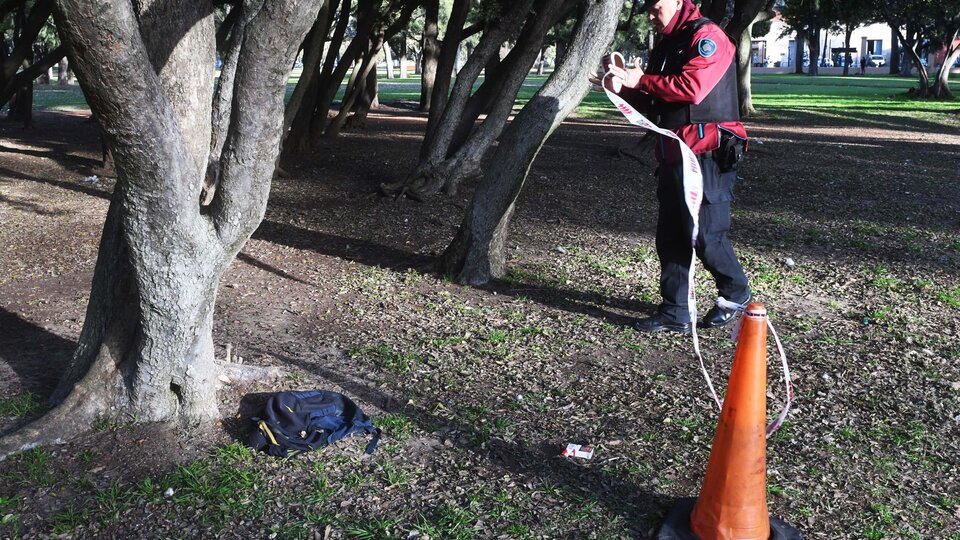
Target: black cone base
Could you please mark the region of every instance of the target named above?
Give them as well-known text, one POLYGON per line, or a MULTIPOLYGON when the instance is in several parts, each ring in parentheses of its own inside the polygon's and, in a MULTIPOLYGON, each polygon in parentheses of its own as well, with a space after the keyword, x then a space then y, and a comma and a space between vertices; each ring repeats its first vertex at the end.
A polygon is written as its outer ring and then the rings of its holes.
MULTIPOLYGON (((696 502, 696 498, 685 498, 677 501, 668 513, 656 536, 656 540, 701 540, 691 530, 689 524, 690 516, 696 502)), ((790 525, 777 518, 770 517, 770 523, 771 533, 770 540, 802 540, 802 535, 790 525)))

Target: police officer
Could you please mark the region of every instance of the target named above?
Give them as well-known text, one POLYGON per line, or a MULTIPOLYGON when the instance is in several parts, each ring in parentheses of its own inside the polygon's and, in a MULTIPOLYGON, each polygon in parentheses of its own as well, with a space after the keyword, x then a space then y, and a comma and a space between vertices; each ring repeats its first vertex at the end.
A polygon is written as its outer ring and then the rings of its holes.
MULTIPOLYGON (((690 0, 645 0, 643 7, 662 37, 651 52, 646 70, 609 65, 605 85, 643 112, 659 126, 674 131, 697 155, 702 166, 704 195, 700 211, 696 254, 716 281, 720 298, 704 317, 699 326, 709 328, 726 325, 740 315, 751 294, 746 277, 727 237, 736 164, 746 143, 746 131, 740 122, 734 44, 718 25, 703 17, 690 0)), ((659 205, 656 246, 661 266, 660 286, 662 301, 654 315, 637 321, 636 329, 647 332, 691 332, 691 318, 687 306, 688 274, 691 258, 692 221, 684 200, 681 157, 678 142, 660 135, 655 151, 659 164, 657 194, 659 205)))

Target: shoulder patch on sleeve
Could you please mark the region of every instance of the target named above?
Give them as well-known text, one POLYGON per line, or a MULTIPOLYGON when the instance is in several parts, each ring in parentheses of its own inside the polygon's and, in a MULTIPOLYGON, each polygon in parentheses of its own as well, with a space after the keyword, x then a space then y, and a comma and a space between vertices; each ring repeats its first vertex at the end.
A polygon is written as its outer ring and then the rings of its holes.
POLYGON ((715 54, 718 48, 717 43, 709 38, 702 38, 698 41, 697 46, 699 55, 703 57, 708 58, 715 54))

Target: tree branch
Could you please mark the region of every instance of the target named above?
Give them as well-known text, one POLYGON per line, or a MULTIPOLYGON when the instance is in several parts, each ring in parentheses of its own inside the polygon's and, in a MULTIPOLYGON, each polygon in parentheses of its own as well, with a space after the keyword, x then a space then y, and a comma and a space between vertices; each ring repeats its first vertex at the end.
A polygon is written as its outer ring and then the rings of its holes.
POLYGON ((0 106, 6 104, 20 88, 41 75, 49 68, 60 61, 66 54, 67 49, 65 45, 61 44, 39 61, 34 63, 28 68, 19 72, 9 81, 0 94, 0 106))
POLYGON ((256 104, 247 106, 234 106, 228 135, 220 162, 221 180, 219 195, 213 200, 211 218, 223 244, 228 252, 235 254, 258 226, 264 214, 271 181, 279 152, 286 82, 294 56, 319 11, 320 0, 270 0, 247 25, 237 69, 234 90, 234 104, 256 104))

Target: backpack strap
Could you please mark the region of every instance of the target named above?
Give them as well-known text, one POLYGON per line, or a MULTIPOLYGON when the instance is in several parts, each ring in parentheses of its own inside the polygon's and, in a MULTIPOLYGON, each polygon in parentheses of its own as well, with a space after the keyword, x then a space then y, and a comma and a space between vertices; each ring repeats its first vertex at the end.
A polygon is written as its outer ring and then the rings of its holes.
POLYGON ((381 429, 374 427, 372 431, 374 434, 371 440, 368 444, 365 450, 365 454, 372 454, 375 450, 377 446, 381 436, 381 429))

